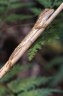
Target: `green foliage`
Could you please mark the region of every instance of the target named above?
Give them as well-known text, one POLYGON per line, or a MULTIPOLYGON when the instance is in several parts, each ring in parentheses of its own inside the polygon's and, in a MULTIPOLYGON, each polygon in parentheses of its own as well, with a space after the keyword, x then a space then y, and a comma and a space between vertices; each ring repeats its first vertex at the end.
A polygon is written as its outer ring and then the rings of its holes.
POLYGON ((29 90, 34 89, 37 87, 38 87, 42 84, 43 85, 47 83, 49 81, 50 81, 51 78, 43 77, 37 77, 39 78, 35 77, 30 77, 32 78, 28 78, 24 80, 18 80, 18 79, 14 81, 12 81, 12 82, 8 84, 8 86, 14 93, 18 93, 19 92, 24 91, 24 92, 29 90))
POLYGON ((23 79, 19 78, 16 78, 16 80, 12 80, 11 78, 12 77, 12 78, 19 72, 25 71, 25 68, 27 70, 33 67, 34 66, 29 64, 26 66, 27 65, 23 66, 17 65, 13 67, 15 68, 11 68, 13 69, 8 73, 7 74, 8 77, 4 76, 4 77, 5 78, 1 79, 0 84, 0 96, 3 96, 5 93, 5 96, 9 95, 10 96, 15 96, 16 93, 17 95, 18 96, 48 96, 52 94, 57 94, 55 93, 59 94, 63 94, 63 90, 62 90, 55 88, 54 89, 51 87, 56 86, 60 83, 63 77, 63 68, 62 61, 63 61, 60 57, 58 58, 57 57, 55 61, 55 59, 51 61, 52 62, 48 64, 48 66, 47 65, 45 71, 46 69, 51 70, 52 68, 54 66, 58 64, 55 64, 58 62, 60 66, 57 72, 53 75, 52 74, 50 78, 50 76, 45 77, 47 76, 40 76, 32 77, 28 77, 23 79), (11 81, 8 82, 8 79, 9 81, 11 79, 11 81), (57 62, 56 62, 57 58, 58 60, 57 62), (49 65, 52 67, 48 67, 49 65), (7 82, 6 84, 3 83, 7 82), (12 74, 10 74, 11 71, 12 74), (53 63, 53 66, 52 65, 53 63))
POLYGON ((17 65, 16 65, 10 70, 12 71, 8 71, 10 72, 6 74, 0 81, 0 83, 3 83, 9 81, 11 79, 18 73, 25 70, 26 68, 26 70, 32 67, 31 64, 28 64, 28 66, 26 65, 21 65, 23 66, 17 65))
POLYGON ((33 17, 31 15, 27 15, 23 14, 21 15, 13 14, 8 16, 7 15, 6 21, 12 22, 17 20, 20 21, 18 20, 23 20, 28 19, 33 17))
POLYGON ((46 67, 45 65, 46 70, 50 70, 51 69, 55 66, 58 66, 59 67, 57 72, 56 72, 54 77, 53 75, 52 83, 50 83, 50 86, 56 86, 60 84, 61 80, 63 80, 63 56, 59 56, 61 57, 57 57, 50 62, 49 63, 46 67))
MULTIPOLYGON (((18 79, 14 80, 7 84, 6 87, 2 85, 0 87, 1 89, 0 90, 1 94, 0 92, 1 95, 0 96, 4 96, 2 95, 5 94, 9 94, 9 96, 16 96, 13 94, 17 94, 17 96, 49 96, 50 94, 57 93, 63 94, 63 91, 58 89, 46 88, 48 87, 44 88, 41 88, 41 90, 39 86, 43 86, 47 84, 49 84, 49 83, 52 78, 50 77, 29 77, 31 78, 21 79, 22 80, 18 79), (7 89, 8 87, 8 91, 7 89), (12 94, 14 95, 11 95, 12 94)), ((6 96, 8 95, 4 95, 6 96)))
POLYGON ((6 88, 2 85, 0 85, 0 96, 4 96, 6 93, 7 92, 8 92, 6 88))
POLYGON ((9 22, 14 22, 20 20, 28 19, 33 17, 33 15, 29 14, 26 15, 21 13, 20 14, 16 14, 15 11, 21 9, 22 8, 30 8, 34 6, 34 4, 32 3, 23 3, 19 0, 12 0, 14 1, 10 0, 0 0, 0 18, 2 22, 4 17, 4 21, 9 22), (11 11, 13 11, 14 9, 14 12, 11 13, 11 11), (10 11, 10 15, 9 13, 10 11))
POLYGON ((52 2, 52 0, 36 0, 41 4, 45 6, 43 7, 50 7, 52 2))
POLYGON ((61 65, 58 71, 55 75, 53 79, 52 84, 49 85, 51 86, 58 86, 61 82, 63 79, 63 65, 61 65))
POLYGON ((49 8, 57 6, 58 7, 63 1, 63 0, 35 0, 37 1, 45 7, 49 7, 49 8))
POLYGON ((52 94, 53 93, 58 93, 56 92, 61 93, 63 93, 62 91, 54 89, 49 89, 43 88, 45 89, 33 90, 28 92, 24 92, 24 93, 17 95, 20 96, 48 96, 52 94))
POLYGON ((63 59, 59 58, 61 57, 58 58, 57 57, 55 61, 55 59, 51 61, 52 62, 48 64, 48 66, 46 66, 45 70, 46 72, 46 69, 51 70, 52 68, 54 66, 58 64, 55 64, 58 62, 60 66, 58 70, 54 75, 48 76, 47 77, 45 76, 28 77, 23 79, 21 78, 17 78, 13 80, 12 79, 15 75, 16 77, 16 74, 23 71, 24 73, 25 69, 27 70, 33 67, 33 64, 29 65, 31 64, 28 64, 23 66, 19 65, 15 65, 9 73, 7 73, 7 76, 5 76, 1 79, 0 84, 0 96, 5 96, 3 95, 7 96, 7 95, 11 96, 15 96, 16 93, 17 95, 18 96, 48 96, 52 94, 57 94, 55 93, 59 94, 63 94, 63 90, 62 90, 55 88, 54 89, 51 87, 56 86, 60 83, 63 77, 63 67, 62 63, 63 59), (56 62, 57 58, 58 59, 58 61, 56 62), (52 67, 48 67, 49 65, 52 67), (5 83, 6 81, 6 85, 5 83), (53 66, 52 65, 53 63, 53 66), (10 80, 12 81, 9 81, 10 80))
POLYGON ((12 2, 10 6, 11 6, 11 9, 19 8, 26 7, 27 8, 28 7, 32 7, 34 5, 31 3, 23 3, 17 2, 19 3, 15 2, 12 2))

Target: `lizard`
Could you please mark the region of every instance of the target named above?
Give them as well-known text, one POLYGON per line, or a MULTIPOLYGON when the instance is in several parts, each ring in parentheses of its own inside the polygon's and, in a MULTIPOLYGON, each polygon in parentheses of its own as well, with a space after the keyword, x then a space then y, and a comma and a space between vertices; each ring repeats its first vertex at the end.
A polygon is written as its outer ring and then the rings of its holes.
POLYGON ((44 31, 44 30, 41 30, 42 28, 45 29, 46 21, 49 19, 50 16, 53 14, 54 11, 53 9, 45 9, 43 12, 42 11, 38 18, 37 21, 29 34, 24 38, 24 40, 17 46, 9 58, 5 65, 0 69, 0 79, 16 62, 32 44, 38 38, 39 35, 40 35, 41 31, 44 31), (40 33, 39 33, 39 30, 40 30, 40 33), (38 37, 36 38, 36 36, 38 37), (1 72, 2 72, 2 75, 1 72), (38 33, 38 34, 37 33, 38 33), (38 35, 38 36, 37 35, 38 35), (34 38, 35 38, 35 39, 34 38))
MULTIPOLYGON (((33 31, 34 29, 38 29, 37 32, 40 28, 44 28, 44 25, 45 25, 45 21, 47 21, 48 19, 52 14, 54 12, 54 9, 45 9, 43 12, 41 12, 41 14, 39 16, 33 28, 32 28, 33 31)), ((15 56, 21 51, 19 51, 22 47, 25 46, 25 44, 29 42, 30 39, 29 36, 31 36, 31 39, 35 34, 33 33, 33 35, 32 36, 30 35, 31 32, 24 38, 24 40, 22 41, 23 43, 20 43, 11 55, 9 59, 11 60, 12 59, 14 58, 14 56, 15 56), (28 38, 28 39, 27 38, 28 38), (27 40, 26 40, 27 39, 27 40), (23 41, 24 41, 24 42, 23 41)))
POLYGON ((24 53, 32 44, 41 34, 45 29, 53 20, 54 18, 55 20, 55 18, 63 9, 63 2, 57 9, 54 13, 54 10, 52 9, 47 9, 46 11, 46 9, 42 12, 41 13, 39 16, 39 17, 36 23, 29 34, 25 37, 23 41, 16 47, 14 51, 11 55, 9 59, 5 64, 0 70, 0 78, 2 78, 5 73, 14 65, 17 61, 24 53), (41 23, 42 22, 44 23, 41 23))

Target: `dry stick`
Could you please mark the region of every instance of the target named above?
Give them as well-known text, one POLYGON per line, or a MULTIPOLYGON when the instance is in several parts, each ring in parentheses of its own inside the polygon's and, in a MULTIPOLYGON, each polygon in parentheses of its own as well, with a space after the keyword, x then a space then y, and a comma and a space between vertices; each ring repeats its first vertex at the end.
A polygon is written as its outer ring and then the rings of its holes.
POLYGON ((53 20, 62 10, 63 8, 63 2, 55 12, 54 11, 53 9, 45 9, 40 15, 36 23, 29 34, 24 38, 24 39, 17 47, 11 55, 9 59, 6 63, 0 70, 0 78, 2 78, 7 71, 13 66, 24 53, 33 43, 41 34, 45 29, 53 20))

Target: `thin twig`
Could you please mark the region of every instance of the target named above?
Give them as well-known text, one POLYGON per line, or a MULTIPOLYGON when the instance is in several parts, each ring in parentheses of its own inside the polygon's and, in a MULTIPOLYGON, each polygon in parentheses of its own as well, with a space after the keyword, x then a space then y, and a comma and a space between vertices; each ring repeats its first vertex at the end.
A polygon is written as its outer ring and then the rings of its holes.
POLYGON ((43 13, 42 11, 36 23, 32 29, 30 33, 29 31, 29 33, 24 39, 17 47, 11 55, 9 59, 6 63, 0 70, 0 77, 1 79, 4 75, 4 73, 5 75, 8 70, 9 72, 9 70, 18 60, 24 53, 33 43, 41 34, 45 29, 54 19, 62 10, 63 8, 63 2, 53 14, 53 11, 55 10, 51 9, 45 9, 45 10, 43 13))

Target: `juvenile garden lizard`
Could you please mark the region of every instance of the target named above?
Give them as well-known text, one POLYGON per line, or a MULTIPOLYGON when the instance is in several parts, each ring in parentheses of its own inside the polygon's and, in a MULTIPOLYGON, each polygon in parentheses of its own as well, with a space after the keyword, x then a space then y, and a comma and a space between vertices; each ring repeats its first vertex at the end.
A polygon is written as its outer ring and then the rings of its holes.
POLYGON ((0 78, 13 66, 24 53, 33 43, 40 35, 42 32, 40 32, 45 30, 46 24, 46 22, 53 13, 55 11, 52 9, 46 9, 42 12, 40 13, 42 14, 40 14, 38 19, 31 31, 24 39, 15 49, 9 58, 9 59, 6 63, 0 70, 0 78), (2 75, 1 73, 2 71, 2 75), (44 30, 43 30, 43 29, 44 29, 44 30))
POLYGON ((36 32, 38 32, 39 29, 44 28, 46 25, 45 23, 52 14, 54 12, 54 9, 45 9, 43 12, 41 12, 41 14, 39 16, 34 26, 32 29, 33 31, 31 31, 17 47, 11 55, 9 59, 13 59, 15 55, 16 56, 17 54, 19 54, 20 50, 23 47, 26 46, 27 43, 30 41, 31 38, 33 38, 34 35, 36 34, 36 32), (36 30, 34 31, 34 30, 36 30), (33 33, 32 33, 33 32, 33 33))
POLYGON ((33 28, 32 29, 30 33, 29 31, 29 33, 20 44, 16 47, 14 51, 11 55, 9 59, 5 64, 0 70, 0 78, 2 78, 5 73, 13 66, 24 53, 33 43, 41 34, 45 29, 55 18, 63 9, 63 2, 57 9, 54 13, 54 10, 52 9, 46 9, 42 12, 41 13, 39 16, 39 17, 33 28))

